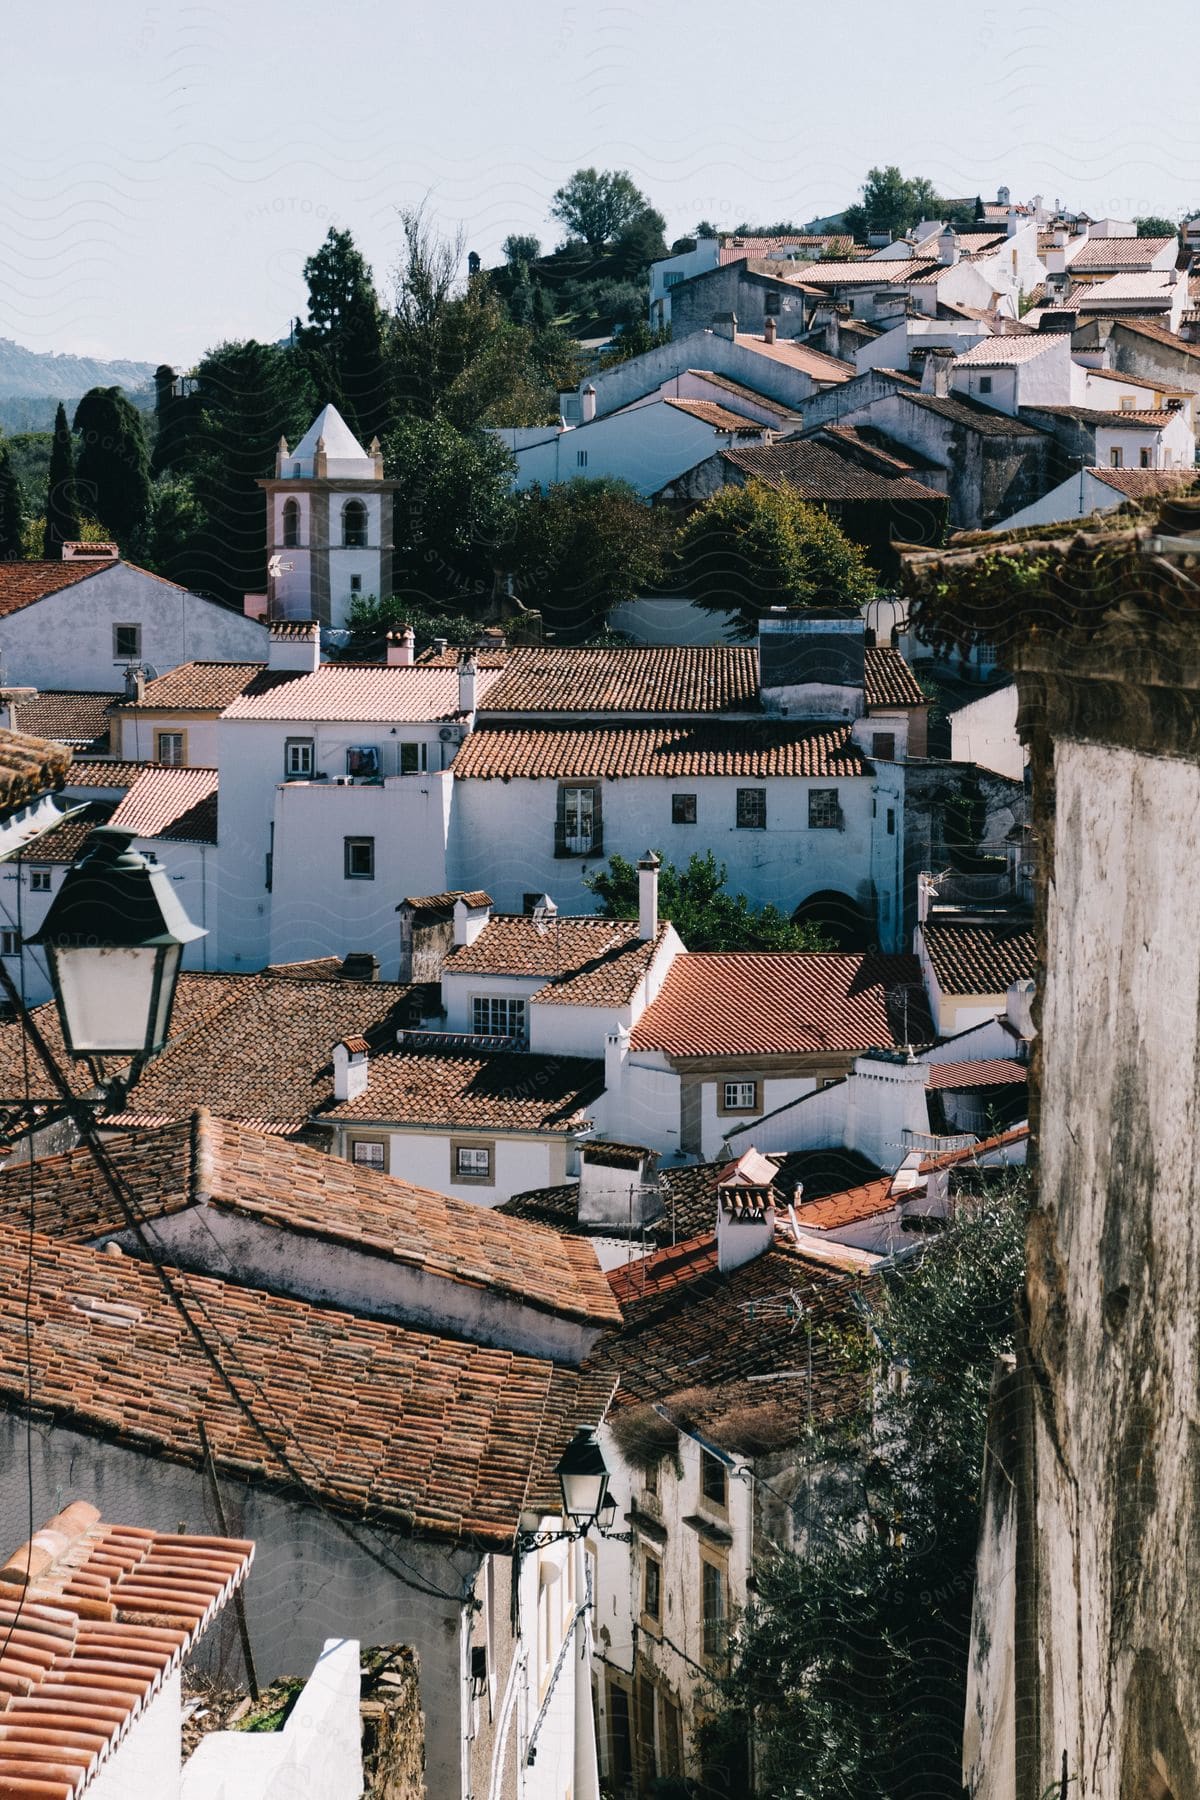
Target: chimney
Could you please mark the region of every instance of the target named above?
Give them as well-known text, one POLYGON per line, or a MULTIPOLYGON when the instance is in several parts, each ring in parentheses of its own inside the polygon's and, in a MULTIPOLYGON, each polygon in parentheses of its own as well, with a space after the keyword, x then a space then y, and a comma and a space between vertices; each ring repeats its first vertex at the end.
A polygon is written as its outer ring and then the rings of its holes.
POLYGON ((727 1273, 758 1257, 771 1247, 775 1233, 774 1189, 769 1185, 747 1185, 739 1179, 718 1182, 716 1232, 719 1273, 727 1273))
POLYGON ((415 633, 412 627, 408 626, 401 632, 392 631, 387 634, 387 662, 389 666, 411 666, 415 659, 415 633))
POLYGON ((733 311, 713 315, 712 328, 714 335, 720 336, 731 342, 735 340, 737 332, 737 315, 733 311))
POLYGON ((949 375, 950 365, 954 358, 954 351, 948 348, 932 347, 924 351, 921 384, 921 392, 945 397, 950 391, 949 375))
POLYGON ((630 1034, 629 1028, 618 1023, 615 1031, 606 1035, 605 1042, 605 1092, 610 1099, 619 1092, 623 1084, 626 1061, 628 1057, 630 1034))
POLYGON ((661 1197, 652 1178, 655 1153, 637 1147, 613 1143, 585 1142, 581 1149, 577 1213, 580 1224, 605 1226, 618 1229, 640 1226, 659 1216, 663 1210, 661 1197))
POLYGON ((379 981, 379 959, 373 952, 349 952, 343 957, 339 972, 340 979, 374 982, 379 981))
POLYGON ((658 888, 660 860, 653 851, 648 851, 638 863, 639 900, 638 934, 640 939, 651 942, 658 934, 658 888))
POLYGON ((146 682, 144 669, 137 664, 130 664, 125 671, 125 700, 140 705, 144 701, 146 682))
POLYGON ((580 404, 580 410, 581 422, 585 424, 593 421, 596 415, 597 397, 595 385, 589 382, 582 390, 580 404))
POLYGON ((1035 982, 1030 978, 1024 978, 1013 983, 1008 989, 1006 995, 1006 1018, 1008 1023, 1022 1039, 1031 1040, 1036 1034, 1031 1011, 1035 990, 1035 982))
POLYGON ((767 344, 772 345, 776 342, 776 319, 773 317, 766 317, 764 325, 764 340, 767 344))
POLYGON ((448 639, 444 637, 436 637, 432 640, 435 653, 440 657, 446 653, 448 646, 448 639))
POLYGON ((367 1089, 369 1078, 369 1046, 364 1038, 355 1036, 343 1039, 334 1046, 332 1052, 334 1099, 340 1102, 351 1101, 361 1096, 367 1089))
POLYGON ((940 264, 947 267, 956 265, 960 258, 960 245, 957 233, 951 225, 946 225, 938 239, 938 255, 940 264))
POLYGON ((315 673, 320 665, 320 628, 317 621, 273 621, 270 628, 267 668, 273 672, 315 673))
POLYGON ((474 714, 478 704, 478 664, 473 650, 468 649, 463 652, 458 663, 458 709, 460 713, 474 714))
POLYGON ((473 944, 489 922, 491 914, 490 900, 486 905, 471 905, 460 896, 454 903, 453 924, 453 939, 455 947, 464 947, 473 944))

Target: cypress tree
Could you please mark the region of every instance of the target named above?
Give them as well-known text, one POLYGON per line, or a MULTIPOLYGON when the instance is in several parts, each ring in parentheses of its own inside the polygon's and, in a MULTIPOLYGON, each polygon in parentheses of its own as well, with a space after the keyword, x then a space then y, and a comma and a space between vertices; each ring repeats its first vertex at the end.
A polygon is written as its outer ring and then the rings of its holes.
POLYGON ((147 529, 151 508, 150 466, 140 415, 118 387, 91 389, 80 401, 72 426, 82 439, 77 469, 80 498, 86 501, 86 511, 95 515, 120 545, 125 555, 137 554, 147 529))
POLYGON ((76 498, 73 442, 62 402, 57 408, 49 469, 43 549, 43 557, 48 560, 60 560, 64 542, 77 540, 80 532, 80 516, 76 498))
POLYGON ((21 488, 11 462, 7 446, 0 442, 0 561, 19 560, 22 555, 22 530, 23 516, 21 488))

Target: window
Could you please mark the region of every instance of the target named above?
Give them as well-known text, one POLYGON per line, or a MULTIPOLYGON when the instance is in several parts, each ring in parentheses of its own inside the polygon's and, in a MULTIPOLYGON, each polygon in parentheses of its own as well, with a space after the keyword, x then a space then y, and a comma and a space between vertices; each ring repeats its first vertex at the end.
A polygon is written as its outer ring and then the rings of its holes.
POLYGON ((184 733, 176 731, 161 731, 156 734, 156 754, 158 762, 171 766, 182 766, 184 762, 184 733))
POLYGON ((1152 452, 1147 448, 1142 448, 1139 453, 1139 463, 1141 468, 1150 468, 1152 465, 1152 452))
POLYGON ((736 791, 736 829, 761 830, 766 828, 766 790, 762 788, 743 788, 736 791))
POLYGON ((141 626, 137 624, 116 624, 113 628, 113 656, 120 659, 138 659, 141 655, 141 626))
POLYGON ((457 1143, 453 1145, 452 1168, 452 1180, 461 1183, 490 1183, 492 1179, 493 1146, 464 1143, 457 1143))
POLYGON ((35 892, 51 892, 51 870, 47 868, 32 868, 30 872, 30 891, 35 892))
POLYGON ((346 503, 342 514, 343 535, 342 539, 344 547, 366 547, 368 523, 366 506, 362 501, 352 500, 346 503))
POLYGON ((642 1613, 644 1618, 656 1622, 661 1621, 661 1566, 656 1557, 647 1553, 644 1558, 643 1575, 642 1613))
POLYGON ((350 577, 349 587, 351 594, 361 594, 362 588, 362 579, 361 574, 354 573, 350 577))
POLYGON ((887 810, 887 835, 895 835, 895 809, 890 807, 887 810))
POLYGON ((781 295, 779 289, 767 289, 764 299, 764 312, 766 316, 778 316, 781 309, 781 295))
POLYGON ((315 767, 314 740, 308 739, 293 738, 286 741, 285 750, 285 775, 290 778, 302 778, 311 777, 315 767))
POLYGON ((1119 410, 1134 410, 1137 404, 1136 397, 1131 395, 1121 395, 1119 402, 1119 410))
POLYGON ((576 454, 577 467, 584 468, 588 465, 588 452, 585 450, 579 450, 576 454))
POLYGON ((399 769, 401 774, 421 773, 426 765, 426 746, 419 742, 401 742, 400 747, 399 769))
POLYGON ((301 463, 297 462, 293 464, 293 477, 296 478, 301 477, 302 471, 301 463))
POLYGON ((562 786, 558 791, 558 811, 555 853, 559 855, 599 855, 602 847, 600 790, 598 786, 571 786, 562 786))
POLYGON ((702 1496, 707 1502, 724 1510, 727 1506, 727 1468, 717 1457, 702 1448, 700 1473, 702 1496))
POLYGON ((657 1497, 659 1493, 659 1480, 660 1466, 656 1461, 648 1465, 643 1471, 643 1484, 645 1493, 650 1496, 657 1497))
POLYGON ((810 789, 808 796, 808 824, 810 829, 836 829, 843 823, 837 788, 810 789))
POLYGON ((726 1597, 725 1572, 720 1566, 706 1560, 701 1561, 701 1589, 703 1632, 703 1654, 710 1660, 719 1658, 723 1654, 725 1645, 726 1597))
POLYGON ((473 1033, 480 1035, 524 1038, 526 1022, 526 1004, 524 999, 501 996, 475 996, 472 1002, 473 1033))
POLYGON ((16 929, 5 928, 0 931, 0 955, 7 958, 17 956, 21 948, 21 939, 20 934, 16 929))
POLYGON ((344 873, 346 879, 373 880, 375 873, 375 841, 373 837, 345 837, 344 842, 344 873))
POLYGON ((380 761, 378 745, 360 745, 346 748, 346 772, 348 776, 363 779, 376 779, 380 773, 380 761))
POLYGON ((669 271, 664 274, 663 279, 663 283, 664 289, 670 289, 682 282, 685 278, 683 271, 669 271))
POLYGON ((756 1080, 734 1080, 722 1082, 722 1101, 720 1110, 725 1113, 734 1112, 755 1112, 758 1106, 758 1084, 756 1080))
POLYGON ((381 1172, 386 1172, 386 1145, 381 1141, 362 1139, 354 1139, 351 1145, 351 1159, 353 1163, 381 1172))
POLYGON ((695 824, 697 820, 697 798, 695 794, 680 793, 672 795, 671 806, 671 818, 673 824, 695 824))
POLYGON ((979 378, 979 394, 991 394, 994 381, 990 375, 984 375, 979 378))
POLYGON ((895 760, 895 732, 874 732, 872 739, 872 755, 884 760, 895 760))
POLYGON ((298 501, 290 497, 284 504, 282 517, 283 531, 283 544, 285 548, 299 547, 300 541, 300 509, 298 501))
POLYGON ((1114 468, 1121 468, 1123 465, 1123 450, 1119 447, 1114 447, 1110 449, 1110 466, 1114 468))

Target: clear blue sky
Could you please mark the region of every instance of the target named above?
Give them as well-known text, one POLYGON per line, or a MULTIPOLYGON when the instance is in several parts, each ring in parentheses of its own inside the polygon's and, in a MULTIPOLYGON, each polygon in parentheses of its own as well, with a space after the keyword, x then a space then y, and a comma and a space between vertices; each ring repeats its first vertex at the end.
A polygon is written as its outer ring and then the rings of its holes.
POLYGON ((556 240, 547 211, 552 190, 578 165, 626 167, 679 235, 704 215, 720 224, 815 216, 849 202, 870 165, 892 160, 952 193, 1055 194, 1094 213, 1176 212, 1200 203, 1200 119, 1191 94, 1200 57, 1200 10, 1193 0, 1005 0, 858 0, 789 6, 782 0, 690 0, 686 6, 448 0, 326 6, 315 0, 109 0, 7 1, 3 38, 5 179, 0 188, 0 333, 30 347, 186 363, 222 337, 281 335, 305 298, 300 267, 332 223, 352 230, 386 293, 398 248, 397 208, 422 199, 489 262, 512 229, 556 240))

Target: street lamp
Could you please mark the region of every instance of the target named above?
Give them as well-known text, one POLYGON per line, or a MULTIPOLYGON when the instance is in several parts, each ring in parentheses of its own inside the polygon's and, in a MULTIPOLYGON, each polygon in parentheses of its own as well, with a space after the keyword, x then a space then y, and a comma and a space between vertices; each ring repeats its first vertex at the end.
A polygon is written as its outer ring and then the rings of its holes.
POLYGON ((104 825, 91 833, 83 859, 69 870, 38 933, 28 941, 45 950, 66 1046, 73 1059, 102 1055, 128 1056, 134 1059, 130 1080, 166 1043, 183 949, 206 933, 188 919, 164 870, 131 848, 135 833, 104 825))
POLYGON ((562 1489, 565 1515, 581 1530, 586 1530, 598 1517, 604 1508, 609 1484, 609 1473, 595 1432, 591 1427, 580 1426, 555 1467, 562 1489))

